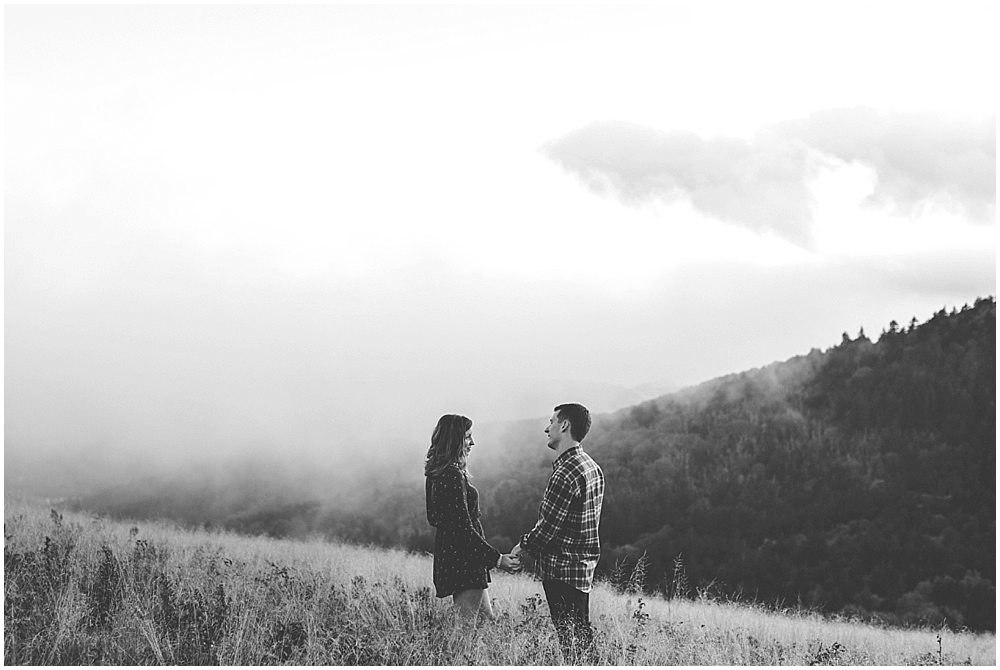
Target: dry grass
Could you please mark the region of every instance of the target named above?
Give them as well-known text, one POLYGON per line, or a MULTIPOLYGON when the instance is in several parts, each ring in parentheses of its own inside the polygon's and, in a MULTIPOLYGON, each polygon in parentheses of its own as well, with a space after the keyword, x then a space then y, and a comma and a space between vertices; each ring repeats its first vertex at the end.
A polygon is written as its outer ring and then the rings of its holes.
MULTIPOLYGON (((498 622, 474 625, 457 620, 447 602, 434 598, 430 589, 431 558, 401 552, 330 544, 321 541, 295 542, 182 530, 166 524, 130 525, 65 513, 61 516, 36 503, 5 499, 5 664, 226 665, 318 664, 413 665, 556 665, 562 662, 539 584, 524 576, 496 575, 490 590, 498 622)), ((597 628, 596 665, 862 665, 955 664, 995 665, 995 636, 928 630, 892 630, 705 599, 669 601, 641 594, 623 594, 601 583, 591 597, 592 617, 597 628)))

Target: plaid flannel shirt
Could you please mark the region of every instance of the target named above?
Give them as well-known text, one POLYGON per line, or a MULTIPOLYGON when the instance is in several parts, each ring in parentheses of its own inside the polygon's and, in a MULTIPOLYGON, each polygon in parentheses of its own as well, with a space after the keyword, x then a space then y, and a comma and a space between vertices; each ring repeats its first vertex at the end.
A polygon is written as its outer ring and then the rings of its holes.
POLYGON ((566 582, 581 592, 588 593, 592 588, 594 573, 600 554, 600 545, 598 529, 604 493, 604 475, 597 463, 577 445, 562 454, 553 462, 553 469, 540 506, 539 518, 534 528, 521 538, 520 547, 536 561, 536 575, 542 579, 554 579, 566 582))

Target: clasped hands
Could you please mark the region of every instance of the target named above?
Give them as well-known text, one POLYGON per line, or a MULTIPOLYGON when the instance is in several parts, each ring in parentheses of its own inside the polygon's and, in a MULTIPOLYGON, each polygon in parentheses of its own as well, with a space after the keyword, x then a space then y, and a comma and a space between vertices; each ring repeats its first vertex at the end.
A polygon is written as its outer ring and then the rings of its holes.
POLYGON ((499 568, 511 574, 520 572, 522 568, 520 555, 521 553, 521 548, 519 544, 511 550, 510 554, 506 554, 501 556, 499 568))

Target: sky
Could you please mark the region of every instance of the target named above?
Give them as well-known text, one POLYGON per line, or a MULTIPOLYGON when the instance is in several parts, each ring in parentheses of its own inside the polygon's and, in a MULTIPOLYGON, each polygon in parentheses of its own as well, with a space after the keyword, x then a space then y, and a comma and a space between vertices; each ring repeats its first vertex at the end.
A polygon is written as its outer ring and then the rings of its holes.
POLYGON ((680 2, 652 6, 386 5, 8 5, 4 7, 4 451, 87 453, 104 450, 168 458, 207 453, 303 450, 355 463, 407 444, 424 450, 438 415, 455 412, 482 422, 547 416, 557 402, 579 401, 605 412, 674 389, 836 345, 844 332, 875 337, 893 320, 904 323, 996 293, 996 3, 680 2))

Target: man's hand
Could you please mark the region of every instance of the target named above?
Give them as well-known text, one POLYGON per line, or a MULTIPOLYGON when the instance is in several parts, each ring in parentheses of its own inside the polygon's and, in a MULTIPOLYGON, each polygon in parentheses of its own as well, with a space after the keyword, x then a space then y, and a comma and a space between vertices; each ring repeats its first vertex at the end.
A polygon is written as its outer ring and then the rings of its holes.
POLYGON ((514 546, 510 553, 510 556, 515 557, 519 557, 522 552, 522 549, 519 543, 518 544, 514 546))
POLYGON ((515 573, 521 571, 521 562, 519 556, 509 555, 502 555, 500 561, 500 569, 510 573, 515 573))

